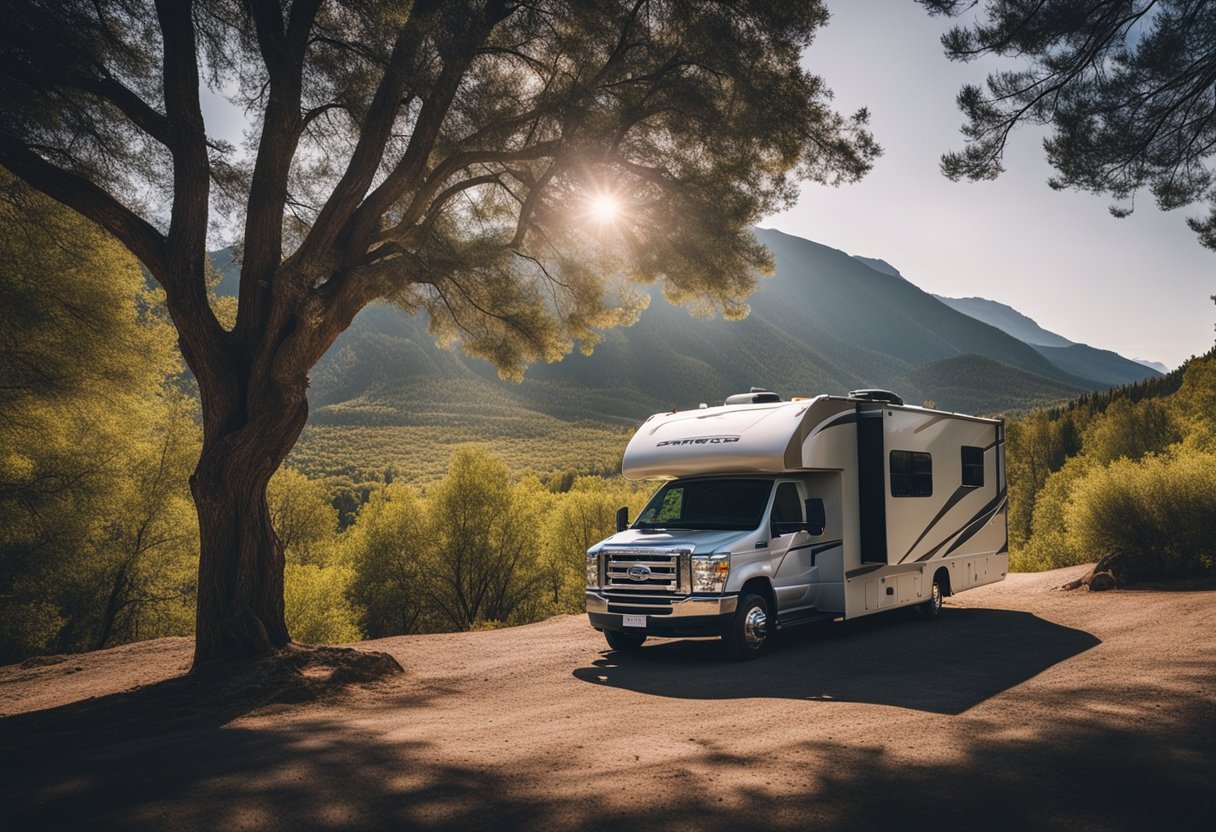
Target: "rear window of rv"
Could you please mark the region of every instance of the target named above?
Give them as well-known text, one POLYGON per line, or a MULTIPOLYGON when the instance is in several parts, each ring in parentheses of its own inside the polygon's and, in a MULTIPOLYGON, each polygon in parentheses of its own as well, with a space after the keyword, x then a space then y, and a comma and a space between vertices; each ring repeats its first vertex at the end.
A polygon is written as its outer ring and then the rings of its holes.
POLYGON ((962 446, 961 451, 962 478, 961 485, 968 487, 982 487, 984 483, 984 448, 969 446, 962 446))
POLYGON ((715 479, 709 480, 674 481, 665 485, 651 500, 639 516, 636 526, 640 528, 653 528, 719 530, 752 530, 760 525, 773 485, 772 481, 753 479, 715 479))
POLYGON ((892 497, 926 497, 932 495, 932 462, 930 454, 921 452, 903 451, 890 451, 890 487, 892 497))

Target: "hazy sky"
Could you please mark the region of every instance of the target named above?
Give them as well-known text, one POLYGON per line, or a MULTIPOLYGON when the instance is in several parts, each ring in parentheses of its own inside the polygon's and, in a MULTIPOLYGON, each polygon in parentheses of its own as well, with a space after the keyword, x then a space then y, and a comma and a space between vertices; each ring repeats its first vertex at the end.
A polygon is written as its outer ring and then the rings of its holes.
MULTIPOLYGON (((1120 220, 1109 215, 1107 198, 1050 189, 1039 135, 1025 129, 1015 136, 1006 159, 1007 172, 995 182, 953 184, 938 173, 939 154, 962 145, 958 130, 962 120, 953 100, 963 80, 983 81, 984 64, 953 64, 945 59, 938 39, 946 24, 929 16, 911 0, 827 0, 833 17, 804 57, 804 65, 827 81, 842 112, 869 107, 873 131, 885 152, 863 182, 835 189, 806 185, 796 206, 760 223, 849 252, 884 259, 924 290, 953 297, 980 296, 1006 303, 1068 339, 1175 366, 1213 346, 1216 309, 1208 297, 1216 292, 1216 254, 1200 247, 1180 211, 1162 214, 1144 194, 1131 217, 1120 220)), ((210 133, 237 140, 246 121, 241 111, 206 90, 203 104, 210 133)))
POLYGON ((944 58, 938 37, 947 26, 910 0, 828 0, 833 17, 804 57, 804 66, 825 79, 843 113, 868 106, 874 134, 886 152, 863 182, 835 189, 806 185, 796 206, 760 223, 855 254, 883 258, 925 291, 953 297, 980 296, 1006 303, 1069 339, 1174 366, 1213 346, 1216 308, 1208 297, 1216 292, 1216 254, 1202 248, 1184 222, 1186 211, 1159 212, 1149 194, 1142 194, 1131 217, 1119 220, 1108 214, 1109 199, 1081 193, 1052 191, 1045 183, 1051 172, 1042 155, 1041 135, 1025 130, 1016 135, 1005 160, 1006 173, 993 183, 954 183, 942 177, 937 166, 941 152, 961 147, 961 116, 953 100, 963 80, 983 81, 984 64, 953 64, 944 58))

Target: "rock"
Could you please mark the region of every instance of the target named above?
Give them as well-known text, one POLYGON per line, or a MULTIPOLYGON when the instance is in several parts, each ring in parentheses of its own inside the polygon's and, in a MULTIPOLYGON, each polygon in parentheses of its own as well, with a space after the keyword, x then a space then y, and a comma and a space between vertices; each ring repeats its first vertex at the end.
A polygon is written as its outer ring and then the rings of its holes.
POLYGON ((1104 591, 1117 588, 1117 583, 1113 574, 1108 571, 1094 572, 1088 579, 1087 586, 1090 591, 1104 591))

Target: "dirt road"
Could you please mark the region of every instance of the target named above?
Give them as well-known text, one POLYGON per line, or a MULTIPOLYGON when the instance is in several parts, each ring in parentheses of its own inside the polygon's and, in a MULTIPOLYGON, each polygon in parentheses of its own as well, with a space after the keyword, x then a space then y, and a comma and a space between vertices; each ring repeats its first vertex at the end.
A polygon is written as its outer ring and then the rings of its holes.
POLYGON ((921 622, 899 613, 786 634, 770 655, 753 664, 725 664, 712 642, 659 642, 630 657, 612 653, 580 616, 495 632, 394 638, 368 644, 396 655, 407 674, 334 702, 250 709, 146 707, 161 686, 189 663, 188 641, 165 640, 88 655, 47 667, 0 669, 0 823, 7 829, 663 829, 1002 829, 1115 830, 1216 828, 1216 591, 1192 589, 1067 593, 1052 590, 1084 569, 1020 576, 952 598, 939 621, 921 622))

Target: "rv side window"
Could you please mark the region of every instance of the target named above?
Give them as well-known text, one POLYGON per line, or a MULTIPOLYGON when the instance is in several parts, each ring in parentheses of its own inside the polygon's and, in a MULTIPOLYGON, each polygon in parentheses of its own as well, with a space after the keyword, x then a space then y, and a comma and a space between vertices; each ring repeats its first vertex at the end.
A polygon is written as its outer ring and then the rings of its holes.
POLYGON ((962 477, 962 486, 969 487, 981 487, 984 483, 984 452, 982 448, 970 446, 962 446, 961 451, 962 477))
POLYGON ((891 496, 896 497, 924 497, 932 495, 932 465, 930 453, 902 451, 890 451, 890 476, 891 496))

